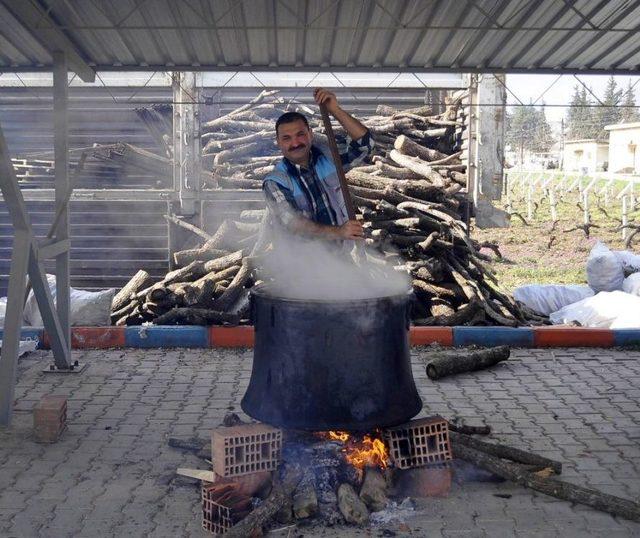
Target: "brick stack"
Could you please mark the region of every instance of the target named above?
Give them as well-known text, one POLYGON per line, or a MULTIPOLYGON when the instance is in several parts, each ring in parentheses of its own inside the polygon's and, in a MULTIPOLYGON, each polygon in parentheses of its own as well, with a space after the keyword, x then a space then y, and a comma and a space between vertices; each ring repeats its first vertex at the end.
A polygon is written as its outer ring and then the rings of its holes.
POLYGON ((41 399, 34 407, 33 414, 35 440, 40 443, 54 443, 58 441, 62 433, 66 429, 67 409, 67 401, 66 397, 62 396, 44 395, 41 399))
POLYGON ((261 471, 272 471, 276 470, 280 461, 282 445, 282 430, 263 424, 256 423, 215 429, 212 433, 212 452, 214 472, 219 476, 224 477, 239 476, 261 471))
POLYGON ((203 483, 202 489, 203 529, 221 535, 249 512, 251 496, 271 481, 271 472, 277 470, 281 460, 282 442, 282 430, 263 424, 246 424, 232 427, 222 427, 212 431, 212 455, 215 483, 203 483))
POLYGON ((407 495, 419 497, 447 496, 450 490, 452 474, 450 463, 452 459, 452 454, 447 421, 438 415, 415 420, 400 426, 388 429, 384 433, 391 459, 398 470, 395 475, 397 488, 407 495))

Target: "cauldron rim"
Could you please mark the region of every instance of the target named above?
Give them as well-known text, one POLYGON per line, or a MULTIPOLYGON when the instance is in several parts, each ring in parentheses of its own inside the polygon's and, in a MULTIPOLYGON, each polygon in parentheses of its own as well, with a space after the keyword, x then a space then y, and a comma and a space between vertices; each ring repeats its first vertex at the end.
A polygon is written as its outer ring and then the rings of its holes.
POLYGON ((385 300, 394 300, 392 299, 403 300, 410 299, 413 294, 413 289, 408 287, 405 293, 395 293, 387 295, 383 295, 376 297, 370 297, 358 299, 307 299, 284 297, 269 293, 268 286, 254 286, 250 291, 250 296, 256 296, 262 299, 277 301, 283 303, 306 304, 341 304, 345 305, 350 304, 373 304, 385 300))

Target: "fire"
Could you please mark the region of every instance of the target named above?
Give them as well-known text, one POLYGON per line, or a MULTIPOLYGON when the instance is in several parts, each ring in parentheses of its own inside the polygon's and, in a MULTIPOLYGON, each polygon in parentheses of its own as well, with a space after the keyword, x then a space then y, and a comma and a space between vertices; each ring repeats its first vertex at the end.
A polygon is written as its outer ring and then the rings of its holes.
POLYGON ((329 431, 328 434, 329 439, 339 441, 345 445, 342 450, 348 463, 361 470, 368 466, 382 468, 388 467, 389 459, 387 449, 383 441, 378 437, 369 435, 359 436, 354 436, 346 432, 338 431, 329 431))

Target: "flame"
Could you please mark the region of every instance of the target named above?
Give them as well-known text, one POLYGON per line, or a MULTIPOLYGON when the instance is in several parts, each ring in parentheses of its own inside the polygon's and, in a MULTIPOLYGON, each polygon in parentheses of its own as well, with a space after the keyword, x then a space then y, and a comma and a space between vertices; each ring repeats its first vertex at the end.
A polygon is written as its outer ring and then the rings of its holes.
POLYGON ((329 439, 339 441, 345 445, 342 450, 348 463, 349 463, 361 471, 368 466, 385 469, 389 463, 389 457, 387 449, 381 438, 370 435, 365 435, 361 437, 352 435, 346 432, 340 431, 329 431, 328 434, 329 439))

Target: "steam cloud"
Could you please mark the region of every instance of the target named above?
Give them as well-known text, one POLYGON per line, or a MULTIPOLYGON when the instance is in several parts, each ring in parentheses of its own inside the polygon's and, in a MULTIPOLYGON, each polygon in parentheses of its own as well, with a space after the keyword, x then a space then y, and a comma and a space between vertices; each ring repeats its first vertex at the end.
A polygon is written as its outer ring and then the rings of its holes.
POLYGON ((274 296, 291 299, 336 301, 369 299, 404 294, 410 290, 409 274, 394 270, 391 264, 370 261, 370 257, 379 259, 379 255, 369 253, 365 256, 352 256, 353 242, 333 243, 317 239, 308 239, 288 233, 278 231, 279 236, 273 241, 277 248, 262 259, 260 276, 266 282, 269 293, 274 296))

